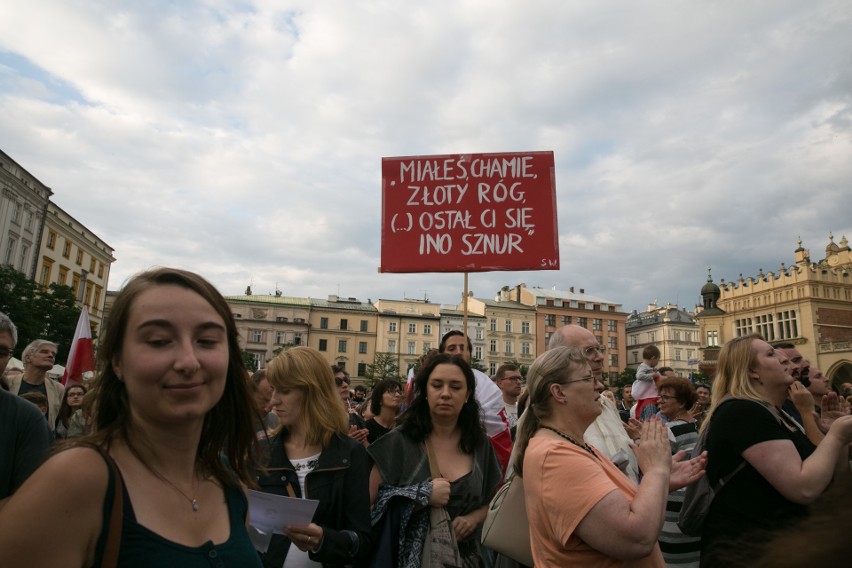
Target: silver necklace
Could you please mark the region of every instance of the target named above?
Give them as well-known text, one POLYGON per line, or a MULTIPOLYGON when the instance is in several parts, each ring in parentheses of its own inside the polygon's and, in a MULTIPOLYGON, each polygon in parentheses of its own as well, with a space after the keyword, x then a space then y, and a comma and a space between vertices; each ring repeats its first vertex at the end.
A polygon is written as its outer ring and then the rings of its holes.
POLYGON ((179 488, 179 487, 150 465, 147 467, 154 473, 157 478, 166 483, 174 489, 189 502, 192 508, 193 512, 198 512, 200 508, 199 504, 197 500, 197 495, 200 488, 200 482, 194 493, 195 494, 192 498, 179 488))

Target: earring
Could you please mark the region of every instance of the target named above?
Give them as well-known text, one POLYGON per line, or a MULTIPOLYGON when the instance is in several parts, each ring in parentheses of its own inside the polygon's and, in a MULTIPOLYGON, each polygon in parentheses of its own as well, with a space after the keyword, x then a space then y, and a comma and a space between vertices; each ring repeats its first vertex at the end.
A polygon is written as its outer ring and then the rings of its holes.
POLYGON ((115 375, 119 382, 124 382, 124 378, 118 373, 115 373, 115 375))

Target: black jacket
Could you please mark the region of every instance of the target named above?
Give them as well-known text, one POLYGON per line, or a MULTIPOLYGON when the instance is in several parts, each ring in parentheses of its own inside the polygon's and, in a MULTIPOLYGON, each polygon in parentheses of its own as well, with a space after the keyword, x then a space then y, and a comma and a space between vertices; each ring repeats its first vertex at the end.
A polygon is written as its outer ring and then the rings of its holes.
MULTIPOLYGON (((350 566, 359 567, 368 565, 371 545, 370 534, 369 474, 370 468, 367 453, 363 446, 343 435, 335 435, 321 453, 317 467, 306 476, 305 483, 307 498, 320 501, 312 521, 323 528, 323 539, 316 553, 308 553, 311 559, 321 563, 327 568, 350 566)), ((281 495, 289 495, 287 488, 289 484, 297 497, 302 497, 297 474, 285 453, 284 442, 287 433, 282 430, 271 442, 268 452, 269 458, 266 470, 256 475, 260 491, 281 495)), ((285 535, 274 535, 267 552, 261 555, 264 566, 270 568, 281 568, 286 558, 291 542, 285 535)))

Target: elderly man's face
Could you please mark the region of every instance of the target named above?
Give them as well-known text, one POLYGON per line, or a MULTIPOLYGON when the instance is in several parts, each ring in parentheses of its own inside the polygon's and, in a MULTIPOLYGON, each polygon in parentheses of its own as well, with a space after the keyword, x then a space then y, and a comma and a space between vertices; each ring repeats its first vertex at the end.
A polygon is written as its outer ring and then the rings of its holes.
POLYGON ((46 370, 52 369, 55 363, 56 349, 53 345, 47 344, 41 344, 35 351, 30 354, 25 362, 25 364, 39 369, 46 370))
POLYGON ((588 360, 592 373, 595 378, 595 390, 601 392, 605 389, 601 379, 603 370, 604 352, 604 348, 598 344, 597 340, 592 332, 582 327, 572 325, 561 328, 556 332, 562 334, 563 340, 563 344, 569 347, 580 350, 588 360))

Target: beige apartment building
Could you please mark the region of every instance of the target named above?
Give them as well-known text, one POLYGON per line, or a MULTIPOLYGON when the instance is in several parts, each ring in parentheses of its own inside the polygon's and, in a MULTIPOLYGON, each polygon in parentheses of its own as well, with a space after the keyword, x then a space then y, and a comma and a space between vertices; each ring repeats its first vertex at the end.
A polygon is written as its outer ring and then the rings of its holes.
POLYGON ((646 345, 655 345, 660 349, 661 355, 658 367, 671 367, 678 376, 688 377, 692 373, 698 371, 700 339, 699 325, 692 315, 684 309, 670 303, 661 307, 653 303, 643 312, 633 312, 628 316, 625 324, 627 340, 627 367, 636 368, 642 363, 642 351, 646 345))
POLYGON ((0 256, 3 266, 10 266, 25 274, 29 279, 34 279, 46 208, 50 198, 53 194, 52 190, 41 182, 0 149, 0 256))
POLYGON ((45 288, 53 283, 71 286, 78 303, 87 307, 93 332, 97 334, 103 323, 107 288, 114 249, 83 224, 50 200, 53 191, 0 150, 0 252, 3 264, 13 267, 45 288))
POLYGON ((88 308, 91 326, 94 332, 98 332, 104 321, 104 311, 111 264, 116 260, 113 255, 114 249, 73 217, 51 201, 47 207, 42 240, 37 260, 36 279, 39 284, 46 287, 53 283, 71 286, 78 302, 88 308))
MULTIPOLYGON (((525 366, 531 365, 536 356, 536 345, 535 328, 536 312, 534 307, 512 300, 502 289, 494 300, 468 298, 468 312, 485 318, 485 342, 486 346, 483 363, 489 376, 494 376, 498 368, 504 363, 515 362, 525 366)), ((460 304, 460 309, 464 306, 460 304)))
POLYGON ((376 338, 376 352, 388 354, 392 356, 401 376, 405 376, 409 368, 415 365, 420 356, 432 348, 438 348, 440 340, 440 324, 441 318, 440 305, 426 301, 413 299, 397 300, 380 299, 374 303, 378 319, 376 338))
POLYGON ((279 292, 267 295, 253 295, 249 286, 244 296, 226 296, 225 298, 231 308, 240 337, 240 347, 251 354, 257 369, 266 367, 266 363, 274 357, 280 349, 290 346, 307 345, 310 332, 310 302, 308 298, 284 296, 279 292))
POLYGON ((584 289, 580 288, 578 292, 572 287, 565 291, 533 287, 529 288, 522 283, 514 287, 503 287, 501 294, 524 305, 533 307, 536 313, 533 333, 535 340, 534 354, 544 352, 553 333, 563 325, 576 324, 586 328, 593 332, 599 344, 605 348, 606 352, 603 370, 605 379, 617 376, 625 366, 626 351, 625 342, 625 324, 627 317, 619 303, 586 294, 584 289))
POLYGON ((823 259, 812 258, 809 250, 803 248, 800 240, 794 254, 794 263, 787 267, 783 262, 777 272, 759 270, 756 275, 744 278, 741 274, 733 283, 721 280, 718 286, 709 279, 702 289, 703 306, 696 316, 700 325, 702 345, 702 366, 710 375, 714 372, 720 346, 730 339, 757 332, 771 342, 787 341, 795 344, 798 350, 836 384, 852 381, 852 257, 846 236, 836 244, 831 234, 823 259))
POLYGON ((376 308, 369 303, 362 302, 355 298, 341 298, 335 295, 330 295, 327 300, 310 299, 310 333, 308 345, 318 350, 326 357, 330 364, 341 366, 354 378, 364 377, 368 365, 373 363, 376 350, 378 315, 376 308))

